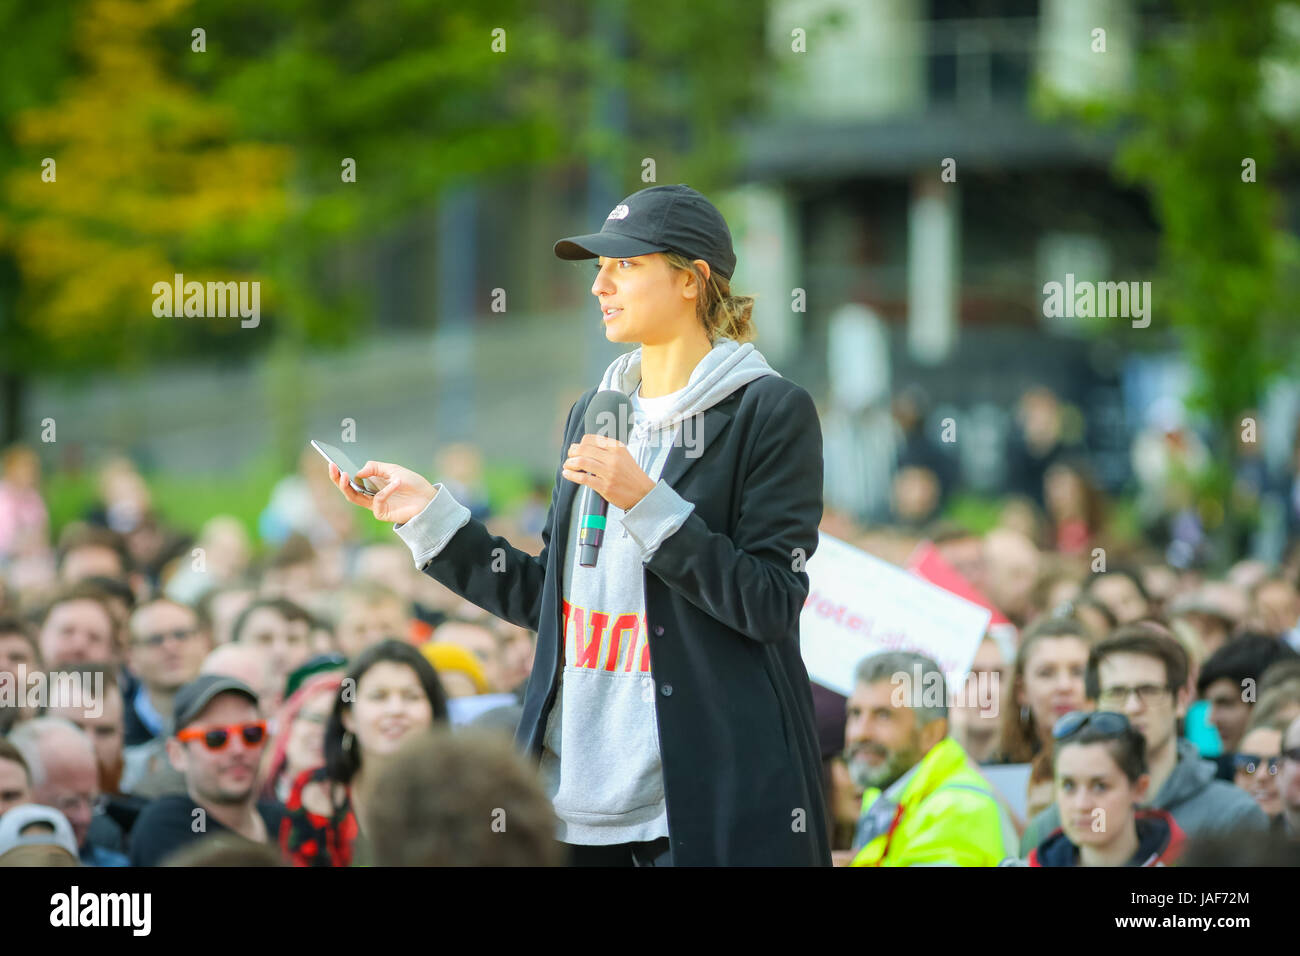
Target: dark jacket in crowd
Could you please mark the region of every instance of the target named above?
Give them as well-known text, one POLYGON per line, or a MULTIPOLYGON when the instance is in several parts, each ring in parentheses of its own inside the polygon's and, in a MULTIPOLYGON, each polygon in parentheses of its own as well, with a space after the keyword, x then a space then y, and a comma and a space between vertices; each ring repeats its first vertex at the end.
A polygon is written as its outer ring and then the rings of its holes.
POLYGON ((95 812, 88 830, 86 840, 79 849, 79 856, 83 865, 98 867, 124 867, 130 864, 124 849, 124 829, 110 816, 102 812, 95 812))
MULTIPOLYGON (((664 540, 644 567, 645 606, 673 865, 830 865, 830 854, 820 758, 810 683, 799 651, 799 617, 810 587, 802 563, 816 550, 823 509, 822 436, 814 401, 803 388, 778 375, 754 379, 696 417, 698 443, 675 445, 659 478, 696 507, 683 525, 664 540)), ((458 594, 503 619, 538 632, 535 665, 526 689, 517 742, 538 759, 562 664, 561 585, 571 515, 579 487, 558 470, 540 556, 520 552, 475 519, 464 525, 422 570, 458 594), (504 572, 493 559, 495 548, 507 555, 504 572)), ((559 458, 583 438, 586 408, 596 392, 585 392, 570 412, 559 458)))
MULTIPOLYGON (((159 866, 177 852, 206 837, 231 831, 209 813, 198 814, 200 807, 186 794, 174 794, 155 799, 140 814, 131 833, 130 866, 159 866)), ((255 807, 266 825, 269 845, 276 846, 284 815, 284 807, 272 801, 259 801, 255 807)))

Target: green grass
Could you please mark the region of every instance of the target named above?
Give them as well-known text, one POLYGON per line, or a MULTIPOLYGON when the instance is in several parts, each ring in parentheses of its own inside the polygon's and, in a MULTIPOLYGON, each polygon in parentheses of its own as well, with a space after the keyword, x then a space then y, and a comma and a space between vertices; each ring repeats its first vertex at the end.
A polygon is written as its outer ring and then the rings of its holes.
MULTIPOLYGON (((285 473, 268 462, 234 473, 227 472, 193 475, 180 475, 164 472, 143 474, 156 509, 168 526, 197 533, 203 523, 217 514, 232 515, 240 520, 253 538, 257 539, 257 518, 269 501, 272 488, 285 473)), ((82 518, 98 499, 97 479, 93 471, 74 475, 60 473, 50 476, 43 486, 55 536, 68 523, 82 518)))
MULTIPOLYGON (((241 520, 259 551, 258 518, 267 505, 274 487, 287 473, 269 460, 253 465, 237 473, 228 472, 194 475, 180 475, 164 472, 144 474, 155 508, 168 526, 197 534, 204 522, 216 515, 230 515, 241 520)), ((43 489, 55 538, 68 523, 81 519, 96 503, 98 496, 95 473, 87 472, 79 474, 56 473, 46 479, 43 489)), ((495 512, 507 510, 528 492, 528 470, 520 465, 485 466, 484 481, 495 512)), ((391 526, 363 515, 358 525, 363 541, 391 541, 391 526)))
MULTIPOLYGON (((218 514, 232 515, 242 522, 259 551, 258 518, 269 501, 273 487, 287 473, 268 459, 235 474, 177 475, 164 472, 143 475, 152 493, 154 505, 169 526, 196 533, 205 521, 218 514)), ((49 476, 43 488, 50 513, 53 533, 56 537, 65 525, 84 516, 98 498, 94 473, 74 475, 60 473, 49 476)), ((485 466, 484 481, 495 512, 507 511, 529 492, 529 470, 521 465, 501 464, 485 466)), ((944 516, 981 534, 995 527, 1006 500, 974 494, 954 495, 944 516)), ((1125 497, 1112 501, 1108 525, 1110 534, 1124 541, 1141 538, 1134 503, 1125 497)), ((390 525, 363 517, 358 526, 364 541, 391 541, 390 525)))
POLYGON ((1004 500, 966 493, 953 495, 944 513, 944 517, 978 534, 982 535, 996 526, 1004 504, 1004 500))

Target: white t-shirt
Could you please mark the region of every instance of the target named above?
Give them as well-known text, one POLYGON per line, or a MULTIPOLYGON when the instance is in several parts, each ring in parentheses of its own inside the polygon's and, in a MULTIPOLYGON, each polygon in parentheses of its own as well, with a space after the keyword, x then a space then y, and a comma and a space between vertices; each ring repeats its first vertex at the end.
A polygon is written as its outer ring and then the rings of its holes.
POLYGON ((677 391, 660 397, 648 398, 641 395, 642 382, 630 396, 635 411, 641 416, 650 420, 654 420, 660 417, 678 401, 689 386, 684 387, 677 391))

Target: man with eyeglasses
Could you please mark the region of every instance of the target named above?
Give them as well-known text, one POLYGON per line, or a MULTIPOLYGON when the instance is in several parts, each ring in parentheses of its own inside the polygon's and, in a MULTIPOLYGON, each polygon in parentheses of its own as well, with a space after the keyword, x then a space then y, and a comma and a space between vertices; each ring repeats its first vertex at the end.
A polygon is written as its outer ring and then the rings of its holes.
POLYGON ((182 687, 175 697, 174 734, 167 741, 168 756, 173 766, 184 775, 187 792, 159 797, 142 812, 132 832, 131 863, 137 866, 156 866, 183 848, 212 835, 232 832, 253 842, 275 846, 283 812, 277 803, 257 801, 259 768, 266 741, 266 724, 259 714, 257 695, 241 680, 207 673, 182 687))
MULTIPOLYGON (((1154 795, 1145 806, 1168 811, 1190 840, 1248 830, 1265 830, 1269 819, 1249 795, 1217 777, 1216 764, 1201 758, 1194 744, 1178 736, 1178 720, 1185 715, 1190 698, 1187 655, 1179 643, 1160 628, 1148 623, 1124 625, 1091 649, 1085 677, 1086 694, 1101 710, 1123 713, 1146 740, 1150 782, 1146 792, 1154 795)), ((1031 821, 1021 840, 1022 856, 1060 826, 1059 808, 1054 804, 1031 821)))
POLYGON ((125 719, 126 747, 137 747, 170 734, 168 715, 172 714, 175 695, 180 687, 197 677, 204 658, 211 648, 210 639, 201 627, 197 611, 169 599, 158 599, 138 606, 129 619, 127 666, 140 683, 127 704, 125 719))
POLYGON ((1282 813, 1287 834, 1293 839, 1300 840, 1300 717, 1296 717, 1290 724, 1283 736, 1281 758, 1278 765, 1278 789, 1282 804, 1282 813))
POLYGON ((121 852, 122 830, 103 812, 106 804, 99 787, 99 774, 93 742, 79 727, 64 718, 45 716, 25 722, 11 732, 9 740, 21 753, 31 773, 32 787, 32 802, 55 808, 68 819, 77 841, 81 863, 90 866, 126 866, 128 858, 121 852))

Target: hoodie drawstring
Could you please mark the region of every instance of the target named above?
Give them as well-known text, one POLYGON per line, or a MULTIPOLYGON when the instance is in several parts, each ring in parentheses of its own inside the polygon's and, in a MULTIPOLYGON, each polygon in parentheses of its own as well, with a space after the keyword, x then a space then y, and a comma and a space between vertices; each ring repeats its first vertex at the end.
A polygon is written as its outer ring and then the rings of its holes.
MULTIPOLYGON (((674 429, 686 419, 710 407, 754 379, 768 375, 779 376, 768 364, 752 343, 740 343, 720 335, 713 343, 713 348, 692 373, 684 395, 657 421, 642 420, 634 425, 629 444, 636 440, 638 447, 633 457, 644 472, 654 456, 649 446, 650 438, 657 433, 674 429)), ((607 369, 601 383, 600 389, 617 389, 632 396, 641 385, 640 372, 641 348, 618 357, 607 369)), ((629 537, 626 527, 622 537, 629 537)))
MULTIPOLYGON (((645 421, 634 424, 632 438, 636 444, 634 459, 639 467, 644 471, 648 463, 648 458, 645 453, 648 449, 648 439, 652 426, 645 421)), ((624 526, 622 535, 625 539, 630 534, 624 526)))

